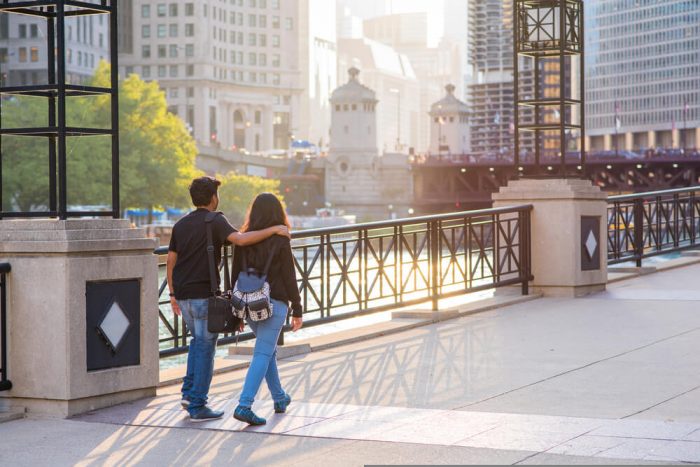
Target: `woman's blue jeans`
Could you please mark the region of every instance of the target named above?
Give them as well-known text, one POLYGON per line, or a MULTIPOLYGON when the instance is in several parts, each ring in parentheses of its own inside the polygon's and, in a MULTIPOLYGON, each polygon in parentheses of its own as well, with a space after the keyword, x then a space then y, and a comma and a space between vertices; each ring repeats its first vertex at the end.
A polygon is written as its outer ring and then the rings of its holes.
POLYGON ((183 318, 192 336, 190 340, 187 362, 187 370, 183 382, 182 391, 183 397, 189 398, 190 402, 188 412, 193 415, 207 404, 208 394, 213 374, 214 358, 218 334, 209 332, 207 328, 208 299, 190 299, 188 300, 178 300, 178 304, 182 313, 183 318))
POLYGON ((282 402, 286 395, 281 384, 276 361, 278 337, 286 320, 288 309, 287 304, 276 300, 272 300, 273 308, 273 315, 265 321, 256 322, 248 319, 248 324, 255 334, 256 339, 252 361, 247 373, 242 393, 238 405, 245 407, 251 407, 264 378, 274 402, 282 402))

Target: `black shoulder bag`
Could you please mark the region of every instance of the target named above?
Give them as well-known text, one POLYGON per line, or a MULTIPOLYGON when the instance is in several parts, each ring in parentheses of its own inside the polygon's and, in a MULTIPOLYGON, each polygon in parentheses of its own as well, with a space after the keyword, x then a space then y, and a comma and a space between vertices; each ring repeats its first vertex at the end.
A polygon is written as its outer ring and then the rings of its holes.
POLYGON ((220 212, 208 212, 205 218, 207 241, 207 252, 209 267, 211 294, 208 300, 208 312, 207 321, 208 331, 212 333, 234 333, 239 329, 240 319, 233 316, 231 301, 227 298, 220 295, 216 278, 216 267, 214 259, 214 250, 212 228, 211 224, 220 212))

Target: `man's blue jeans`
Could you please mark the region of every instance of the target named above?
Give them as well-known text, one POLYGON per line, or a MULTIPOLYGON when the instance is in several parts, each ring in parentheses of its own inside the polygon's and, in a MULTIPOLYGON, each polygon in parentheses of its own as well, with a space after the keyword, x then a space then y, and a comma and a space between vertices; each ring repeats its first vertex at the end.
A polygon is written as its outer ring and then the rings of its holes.
POLYGON ((213 373, 215 351, 218 334, 208 332, 207 325, 208 299, 190 299, 188 300, 178 300, 178 304, 182 313, 183 318, 192 336, 190 340, 187 362, 187 369, 182 388, 183 397, 190 399, 189 413, 194 414, 207 404, 209 390, 213 373))
POLYGON ((266 320, 259 322, 248 320, 248 324, 256 335, 256 339, 252 361, 247 373, 242 393, 238 405, 251 408, 256 395, 264 378, 274 402, 282 402, 285 398, 286 394, 281 385, 276 360, 277 341, 282 328, 286 320, 288 309, 288 304, 272 299, 273 309, 273 315, 266 320))

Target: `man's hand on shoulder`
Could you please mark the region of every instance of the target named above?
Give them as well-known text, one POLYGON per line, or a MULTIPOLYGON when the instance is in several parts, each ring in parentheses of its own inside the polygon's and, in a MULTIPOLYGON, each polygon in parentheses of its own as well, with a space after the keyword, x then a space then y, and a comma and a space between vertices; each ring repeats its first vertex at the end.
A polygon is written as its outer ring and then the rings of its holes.
POLYGON ((291 235, 290 231, 288 227, 284 225, 279 225, 275 227, 277 229, 275 233, 277 235, 286 237, 290 239, 291 239, 291 235))

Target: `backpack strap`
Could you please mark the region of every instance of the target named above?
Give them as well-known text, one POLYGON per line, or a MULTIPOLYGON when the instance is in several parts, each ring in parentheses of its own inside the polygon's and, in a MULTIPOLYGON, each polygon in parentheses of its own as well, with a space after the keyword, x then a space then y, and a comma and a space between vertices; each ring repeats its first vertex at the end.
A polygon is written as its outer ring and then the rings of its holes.
POLYGON ((210 291, 212 296, 217 295, 219 287, 216 278, 216 267, 214 259, 214 250, 212 228, 212 223, 217 216, 222 213, 218 212, 208 212, 205 217, 206 232, 207 238, 207 253, 209 266, 210 284, 210 291))
POLYGON ((263 271, 263 277, 267 277, 272 262, 276 253, 277 247, 278 246, 276 241, 275 241, 270 251, 265 267, 263 271))

